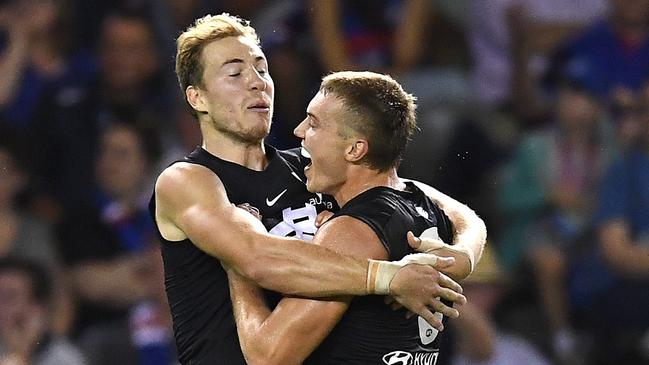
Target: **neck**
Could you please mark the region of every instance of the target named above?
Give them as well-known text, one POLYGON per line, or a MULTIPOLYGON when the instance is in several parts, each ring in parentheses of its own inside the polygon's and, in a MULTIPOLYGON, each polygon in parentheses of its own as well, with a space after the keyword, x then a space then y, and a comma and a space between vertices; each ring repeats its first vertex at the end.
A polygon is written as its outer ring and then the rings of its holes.
POLYGON ((208 122, 201 122, 201 129, 203 137, 202 148, 211 154, 224 160, 238 164, 250 169, 258 171, 263 171, 268 164, 263 141, 249 142, 238 140, 227 134, 205 125, 208 122))
POLYGON ((347 178, 343 184, 332 194, 341 208, 353 198, 370 189, 376 187, 389 187, 397 190, 401 190, 405 189, 405 184, 401 182, 397 174, 396 168, 391 168, 384 172, 380 172, 362 165, 352 165, 347 172, 347 178))

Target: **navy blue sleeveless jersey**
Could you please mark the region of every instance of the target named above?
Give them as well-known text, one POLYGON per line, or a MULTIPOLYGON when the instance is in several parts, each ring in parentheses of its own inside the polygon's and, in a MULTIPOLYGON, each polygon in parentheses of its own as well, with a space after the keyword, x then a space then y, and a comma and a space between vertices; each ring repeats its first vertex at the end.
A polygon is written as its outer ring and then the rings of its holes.
MULTIPOLYGON (((390 307, 384 304, 383 297, 375 296, 355 297, 346 312, 332 332, 307 360, 305 364, 425 364, 434 365, 439 363, 441 334, 418 316, 406 320, 404 311, 392 311, 390 307)), ((447 216, 434 204, 413 183, 408 183, 406 191, 399 191, 386 187, 376 187, 362 193, 351 200, 332 217, 350 216, 362 221, 373 229, 388 253, 388 260, 395 261, 412 252, 406 241, 406 232, 411 231, 416 235, 436 233, 445 242, 452 242, 452 226, 447 216)))
MULTIPOLYGON (((179 360, 183 364, 220 364, 229 365, 246 364, 240 348, 230 298, 227 276, 218 260, 200 250, 188 239, 176 242, 166 241, 157 231, 162 241, 161 250, 164 266, 166 290, 171 312, 179 360)), ((318 212, 324 210, 337 210, 337 206, 332 198, 310 193, 306 190, 303 168, 310 162, 299 154, 299 149, 280 151, 266 145, 269 164, 264 171, 254 171, 237 164, 223 160, 198 147, 182 160, 175 162, 186 162, 205 166, 216 174, 223 183, 230 202, 237 205, 247 203, 259 210, 263 223, 270 233, 282 236, 293 236, 310 241, 315 233, 315 219, 318 212)), ((152 216, 155 221, 155 197, 153 195, 149 207, 152 216)), ((215 230, 228 227, 214 227, 215 230)))

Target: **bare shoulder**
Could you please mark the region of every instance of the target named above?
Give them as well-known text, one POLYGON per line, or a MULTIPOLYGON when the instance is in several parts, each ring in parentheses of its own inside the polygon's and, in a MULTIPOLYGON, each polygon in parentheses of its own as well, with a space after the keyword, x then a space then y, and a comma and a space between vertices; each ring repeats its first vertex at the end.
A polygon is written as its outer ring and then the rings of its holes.
POLYGON ((196 164, 180 162, 172 165, 165 169, 159 176, 156 182, 155 189, 157 200, 174 205, 178 203, 189 202, 211 197, 213 198, 226 193, 222 183, 216 174, 207 168, 196 164))
POLYGON ((198 212, 211 211, 218 211, 222 208, 230 205, 224 186, 216 174, 204 166, 181 162, 170 166, 161 173, 156 181, 155 190, 156 209, 155 214, 158 227, 163 237, 171 241, 178 241, 186 238, 185 227, 185 223, 198 212))
POLYGON ((317 231, 313 242, 326 247, 343 254, 359 258, 387 259, 387 252, 379 238, 369 225, 356 218, 349 216, 343 215, 334 218, 328 221, 317 231))

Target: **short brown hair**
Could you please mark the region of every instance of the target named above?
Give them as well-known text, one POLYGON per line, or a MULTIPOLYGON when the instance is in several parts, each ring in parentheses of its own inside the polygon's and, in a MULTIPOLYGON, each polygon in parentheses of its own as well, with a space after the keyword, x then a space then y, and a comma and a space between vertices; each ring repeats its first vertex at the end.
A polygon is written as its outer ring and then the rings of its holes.
POLYGON ((347 121, 348 126, 368 139, 369 143, 369 149, 365 162, 372 168, 385 171, 393 167, 398 167, 406 147, 413 133, 416 129, 416 97, 404 91, 400 84, 390 76, 371 72, 361 72, 346 71, 333 73, 323 78, 320 90, 323 94, 332 93, 341 98, 344 104, 355 116, 347 121))
MULTIPOLYGON (((252 39, 257 45, 261 44, 254 28, 251 27, 249 21, 243 19, 226 13, 216 15, 207 15, 196 20, 194 24, 181 34, 176 41, 177 45, 176 62, 175 69, 181 90, 184 94, 189 85, 202 86, 202 81, 204 69, 201 60, 201 54, 204 47, 213 41, 232 36, 236 37, 243 36, 252 39)), ((191 108, 192 113, 196 115, 195 111, 191 108)))

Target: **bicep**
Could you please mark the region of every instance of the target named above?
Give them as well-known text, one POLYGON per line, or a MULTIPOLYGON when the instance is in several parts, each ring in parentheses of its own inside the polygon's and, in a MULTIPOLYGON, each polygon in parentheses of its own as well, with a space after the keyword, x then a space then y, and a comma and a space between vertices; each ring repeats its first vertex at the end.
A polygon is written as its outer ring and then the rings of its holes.
POLYGON ((187 238, 202 251, 236 268, 244 264, 254 251, 252 246, 256 237, 266 232, 261 222, 245 211, 236 207, 229 201, 223 185, 216 175, 202 166, 182 166, 163 173, 156 184, 156 217, 161 233, 170 235, 178 240, 187 238))
MULTIPOLYGON (((281 331, 274 333, 282 333, 280 345, 275 347, 277 358, 281 360, 292 359, 298 361, 302 361, 319 345, 335 326, 349 307, 352 297, 337 297, 330 300, 316 300, 300 298, 283 298, 265 323, 270 326, 277 326, 281 331)), ((332 219, 319 229, 312 242, 342 254, 363 259, 387 259, 388 255, 386 250, 373 230, 366 224, 357 219, 347 216, 343 216, 332 219)))

